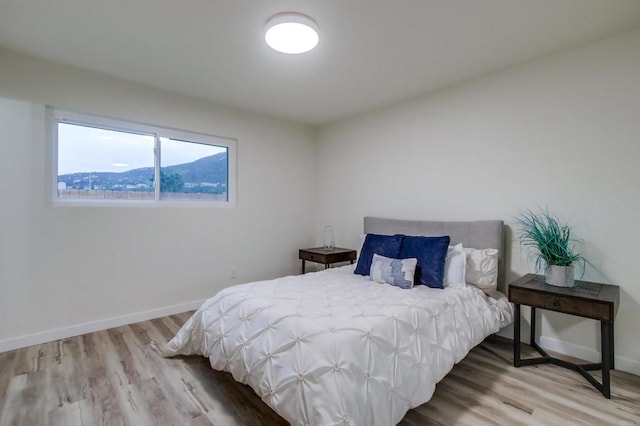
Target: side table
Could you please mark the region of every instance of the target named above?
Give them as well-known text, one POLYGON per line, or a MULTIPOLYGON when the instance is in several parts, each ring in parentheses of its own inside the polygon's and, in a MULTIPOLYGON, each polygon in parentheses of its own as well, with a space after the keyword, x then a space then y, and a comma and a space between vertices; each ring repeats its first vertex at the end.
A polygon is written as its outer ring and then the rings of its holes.
POLYGON ((578 372, 606 397, 610 399, 610 369, 614 369, 614 321, 619 305, 619 286, 575 280, 575 287, 570 288, 547 285, 543 276, 532 274, 527 274, 509 285, 509 300, 515 305, 514 334, 514 366, 517 367, 536 364, 549 363, 573 370, 578 372), (575 364, 552 357, 535 342, 536 314, 536 308, 544 309, 597 320, 601 322, 601 362, 589 364, 575 364), (527 305, 531 307, 531 332, 530 337, 531 345, 542 357, 538 358, 520 359, 520 305, 527 305), (588 371, 602 369, 602 383, 598 382, 588 371))
POLYGON ((324 264, 327 269, 330 265, 330 264, 349 261, 352 265, 356 257, 356 250, 336 247, 332 249, 327 249, 323 247, 314 247, 316 248, 299 249, 299 258, 302 262, 302 274, 306 273, 305 262, 308 261, 324 264))

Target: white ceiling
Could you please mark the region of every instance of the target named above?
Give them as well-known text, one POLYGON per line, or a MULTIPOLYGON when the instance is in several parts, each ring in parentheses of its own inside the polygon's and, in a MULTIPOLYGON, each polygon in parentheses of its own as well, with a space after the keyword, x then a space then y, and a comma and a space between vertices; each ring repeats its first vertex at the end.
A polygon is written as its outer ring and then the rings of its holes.
POLYGON ((268 0, 0 0, 0 45, 10 49, 235 107, 260 112, 310 124, 320 124, 419 95, 453 83, 550 54, 590 41, 640 26, 640 0, 302 0, 296 1, 268 0), (263 38, 263 25, 271 15, 284 11, 308 13, 320 26, 320 43, 314 51, 300 55, 285 55, 268 49, 263 38))

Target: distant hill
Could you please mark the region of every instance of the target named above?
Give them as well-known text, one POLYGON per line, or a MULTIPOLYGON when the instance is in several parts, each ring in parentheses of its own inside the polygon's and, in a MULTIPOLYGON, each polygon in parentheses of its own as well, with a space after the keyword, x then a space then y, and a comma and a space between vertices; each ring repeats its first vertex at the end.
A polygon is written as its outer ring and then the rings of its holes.
POLYGON ((228 169, 227 152, 221 153, 199 159, 192 162, 162 168, 163 173, 177 173, 181 175, 185 183, 192 183, 196 184, 203 183, 227 183, 228 169))
MULTIPOLYGON (((145 167, 122 172, 81 172, 66 174, 58 176, 58 183, 64 182, 67 188, 84 189, 105 189, 109 190, 126 188, 130 190, 148 191, 153 189, 154 167, 145 167)), ((186 187, 226 187, 228 172, 227 152, 223 152, 187 163, 164 167, 161 170, 164 175, 179 174, 182 178, 186 187)))

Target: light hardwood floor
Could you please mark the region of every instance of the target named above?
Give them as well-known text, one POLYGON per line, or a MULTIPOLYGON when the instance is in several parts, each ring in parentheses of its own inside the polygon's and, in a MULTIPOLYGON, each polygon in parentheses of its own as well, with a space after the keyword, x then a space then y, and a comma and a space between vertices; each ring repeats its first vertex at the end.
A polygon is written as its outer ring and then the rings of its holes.
MULTIPOLYGON (((271 410, 246 386, 236 383, 229 374, 212 370, 205 358, 197 356, 166 359, 161 356, 160 346, 173 336, 188 317, 188 313, 139 323, 0 354, 0 425, 283 425, 288 424, 271 410)), ((516 368, 512 367, 512 348, 510 342, 492 337, 477 347, 440 382, 431 401, 408 412, 401 425, 470 425, 489 424, 512 425, 520 424, 561 425, 640 425, 640 377, 616 371, 612 372, 612 399, 607 400, 576 373, 551 365, 516 368)), ((529 354, 528 347, 523 347, 524 356, 529 354)))

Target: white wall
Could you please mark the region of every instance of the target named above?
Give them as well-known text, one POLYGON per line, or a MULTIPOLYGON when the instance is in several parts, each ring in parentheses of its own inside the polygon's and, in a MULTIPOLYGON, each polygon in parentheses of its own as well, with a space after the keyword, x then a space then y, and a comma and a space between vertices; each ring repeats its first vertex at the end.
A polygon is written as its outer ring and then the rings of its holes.
MULTIPOLYGON (((636 31, 449 88, 405 103, 320 128, 316 136, 309 128, 220 106, 100 75, 0 50, 0 208, 0 349, 27 342, 23 336, 150 310, 155 311, 205 298, 228 284, 298 273, 297 248, 321 241, 322 224, 333 224, 338 245, 359 247, 363 215, 416 219, 466 220, 500 218, 509 223, 520 208, 546 206, 575 226, 576 235, 584 239, 583 252, 600 272, 589 269, 586 278, 621 285, 621 307, 615 324, 617 367, 640 373, 640 351, 634 335, 640 320, 640 287, 635 269, 634 246, 639 239, 640 175, 637 165, 640 154, 640 32, 636 31), (234 209, 118 208, 53 208, 45 194, 44 105, 236 138, 238 142, 238 206, 234 209), (238 280, 230 280, 230 267, 238 267, 238 280)), ((541 327, 543 344, 586 358, 597 357, 599 329, 593 321, 545 312, 541 327)), ((509 248, 508 280, 532 271, 516 244, 509 248)))
MULTIPOLYGON (((545 206, 575 227, 576 236, 584 239, 583 252, 600 272, 588 269, 586 279, 621 285, 621 303, 615 327, 617 367, 640 374, 640 347, 636 336, 640 318, 640 285, 634 248, 640 241, 640 84, 640 30, 461 84, 399 105, 358 116, 321 128, 318 137, 318 214, 315 230, 326 224, 334 225, 338 245, 359 247, 363 216, 444 220, 502 219, 511 224, 519 209, 545 206)), ((595 321, 546 312, 541 325, 542 342, 546 346, 586 358, 599 358, 599 327, 595 321)), ((534 271, 516 244, 507 246, 511 258, 507 280, 534 271)))
POLYGON ((0 252, 0 350, 39 340, 22 338, 27 335, 61 329, 84 331, 76 325, 148 311, 162 313, 208 297, 229 284, 299 273, 297 249, 312 242, 315 156, 314 135, 310 128, 271 118, 213 105, 204 101, 155 90, 98 74, 34 59, 5 50, 0 50, 0 252), (238 140, 237 208, 204 208, 66 207, 52 206, 45 193, 45 159, 44 104, 81 112, 234 138, 238 140), (230 280, 231 267, 237 268, 239 278, 230 280))

